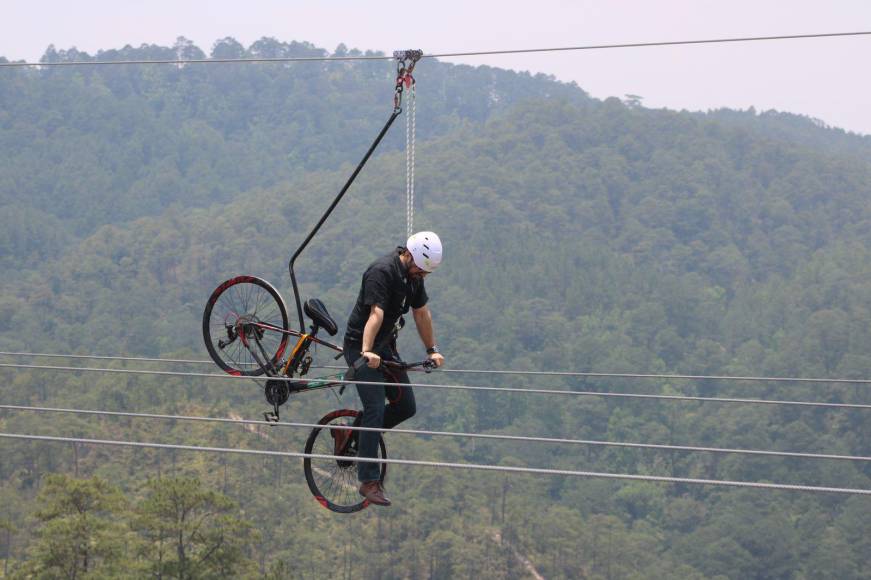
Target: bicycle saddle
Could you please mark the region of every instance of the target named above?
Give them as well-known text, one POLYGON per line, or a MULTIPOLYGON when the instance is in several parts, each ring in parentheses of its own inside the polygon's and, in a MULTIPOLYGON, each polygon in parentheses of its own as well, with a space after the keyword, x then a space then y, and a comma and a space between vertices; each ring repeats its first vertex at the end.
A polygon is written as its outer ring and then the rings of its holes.
POLYGON ((327 331, 329 335, 334 336, 338 330, 337 324, 328 312, 325 306, 321 300, 312 298, 306 301, 304 305, 304 311, 312 320, 316 326, 320 327, 327 331))

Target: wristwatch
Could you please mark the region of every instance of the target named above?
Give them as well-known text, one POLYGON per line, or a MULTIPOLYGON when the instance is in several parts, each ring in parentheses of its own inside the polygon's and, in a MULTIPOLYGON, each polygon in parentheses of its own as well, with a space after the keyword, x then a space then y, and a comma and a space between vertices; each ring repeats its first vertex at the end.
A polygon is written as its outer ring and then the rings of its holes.
POLYGON ((440 351, 437 344, 432 346, 426 350, 427 354, 431 355, 433 354, 440 353, 440 351))

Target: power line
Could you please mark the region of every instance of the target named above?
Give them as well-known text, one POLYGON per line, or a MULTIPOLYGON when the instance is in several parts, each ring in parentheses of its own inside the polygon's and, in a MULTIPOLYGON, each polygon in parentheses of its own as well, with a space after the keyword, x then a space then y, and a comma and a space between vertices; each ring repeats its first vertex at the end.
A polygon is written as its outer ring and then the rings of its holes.
MULTIPOLYGON (((630 373, 588 372, 558 371, 489 370, 462 369, 438 369, 432 372, 442 373, 515 375, 530 376, 547 376, 589 378, 625 378, 658 379, 703 380, 762 382, 788 382, 850 384, 871 384, 871 379, 814 378, 748 376, 706 375, 630 373)), ((331 365, 312 367, 312 368, 335 369, 343 369, 348 368, 331 365)))
MULTIPOLYGON (((637 48, 752 42, 863 36, 871 35, 871 31, 854 32, 818 33, 811 34, 763 36, 650 42, 607 44, 541 48, 424 54, 422 58, 438 58, 541 53, 637 48)), ((140 60, 37 62, 14 62, 0 63, 0 67, 52 67, 75 66, 129 65, 150 65, 163 64, 178 65, 201 64, 253 63, 327 62, 332 61, 374 61, 393 60, 394 56, 380 55, 340 56, 276 57, 242 58, 238 59, 224 58, 173 60, 140 60)))
MULTIPOLYGON (((858 461, 871 461, 871 457, 812 453, 691 446, 685 446, 557 438, 475 433, 404 429, 389 429, 390 434, 399 434, 497 440, 520 442, 530 442, 631 448, 676 451, 724 453, 814 459, 824 459, 858 461)), ((16 405, 0 405, 0 409, 18 411, 81 414, 89 415, 223 423, 225 424, 283 426, 297 428, 316 428, 384 432, 383 428, 291 422, 270 422, 266 421, 212 417, 92 410, 24 406, 16 405)))
POLYGON ((237 59, 229 58, 153 60, 79 61, 35 62, 14 62, 0 63, 0 67, 56 67, 79 66, 134 65, 187 65, 192 64, 269 63, 317 62, 340 61, 378 61, 393 60, 393 56, 377 55, 375 56, 346 56, 278 57, 241 58, 237 59))
POLYGON ((8 433, 0 433, 0 438, 134 447, 143 448, 156 448, 221 453, 228 453, 280 457, 305 458, 331 460, 340 459, 355 462, 379 463, 443 468, 477 470, 512 473, 551 475, 645 481, 665 483, 677 483, 724 486, 776 490, 867 495, 871 495, 871 490, 865 489, 826 487, 790 484, 686 478, 628 474, 619 474, 556 469, 503 466, 484 464, 441 462, 400 459, 366 458, 292 452, 197 446, 113 440, 106 440, 8 433))
POLYGON ((4 352, 0 351, 0 355, 7 356, 41 357, 50 358, 86 359, 139 362, 157 362, 170 363, 193 364, 215 364, 213 360, 197 359, 179 359, 165 358, 143 357, 110 356, 106 355, 89 355, 67 354, 45 353, 15 352, 4 352))
MULTIPOLYGON (((849 384, 871 384, 871 379, 821 378, 746 376, 670 374, 632 373, 565 371, 488 370, 474 369, 440 369, 431 371, 435 373, 459 374, 508 375, 531 376, 547 376, 585 378, 615 378, 689 380, 708 380, 746 382, 783 382, 849 384)), ((213 360, 197 359, 182 359, 66 354, 19 352, 0 352, 1 356, 16 356, 104 360, 142 362, 155 362, 197 364, 214 364, 213 360)), ((314 365, 310 368, 333 370, 346 370, 348 366, 328 365, 314 365)), ((257 363, 241 363, 253 365, 257 363)))
MULTIPOLYGON (((348 381, 329 378, 311 378, 313 379, 275 377, 268 380, 288 382, 345 385, 400 386, 454 390, 466 390, 484 392, 506 392, 517 393, 638 399, 710 402, 741 404, 759 404, 847 409, 871 409, 871 404, 771 400, 740 398, 719 398, 679 395, 670 395, 579 391, 548 389, 538 389, 460 385, 447 385, 423 383, 396 383, 392 382, 348 381)), ((209 378, 219 379, 250 380, 258 377, 219 374, 129 369, 116 369, 0 363, 0 368, 32 369, 80 372, 92 372, 209 378)))
POLYGON ((630 48, 642 48, 672 46, 710 44, 731 43, 765 41, 806 39, 860 36, 871 35, 871 31, 864 32, 821 33, 797 35, 784 35, 753 37, 724 38, 674 41, 660 41, 637 43, 605 44, 567 47, 526 49, 447 53, 424 55, 424 57, 488 56, 509 54, 595 50, 630 48))

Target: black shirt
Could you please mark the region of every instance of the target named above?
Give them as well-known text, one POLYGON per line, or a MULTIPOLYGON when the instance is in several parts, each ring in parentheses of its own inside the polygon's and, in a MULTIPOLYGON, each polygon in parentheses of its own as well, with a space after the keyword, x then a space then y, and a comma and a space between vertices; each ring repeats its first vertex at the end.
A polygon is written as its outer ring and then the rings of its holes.
POLYGON ((408 312, 409 308, 421 308, 427 303, 428 299, 422 279, 413 280, 408 277, 407 270, 399 258, 403 248, 399 247, 393 252, 380 258, 371 264, 363 274, 361 288, 354 308, 349 318, 345 335, 346 339, 362 343, 363 331, 370 314, 372 305, 378 305, 384 312, 383 321, 372 347, 377 348, 393 330, 402 315, 408 312))

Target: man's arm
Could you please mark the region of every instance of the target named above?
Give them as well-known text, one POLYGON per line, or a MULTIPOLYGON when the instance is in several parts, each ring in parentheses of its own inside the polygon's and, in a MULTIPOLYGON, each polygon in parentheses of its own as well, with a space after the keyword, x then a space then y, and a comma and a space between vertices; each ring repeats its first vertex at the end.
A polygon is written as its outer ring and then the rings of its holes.
MULTIPOLYGON (((416 326, 421 339, 425 347, 428 351, 436 346, 431 312, 426 304, 420 308, 412 310, 416 326)), ((429 355, 429 358, 433 360, 439 367, 444 363, 444 358, 438 351, 429 355)))
POLYGON ((379 355, 371 351, 374 346, 374 341, 383 323, 384 313, 383 309, 378 306, 373 304, 370 310, 370 314, 364 327, 362 342, 362 354, 367 356, 369 368, 378 368, 382 362, 379 355))

